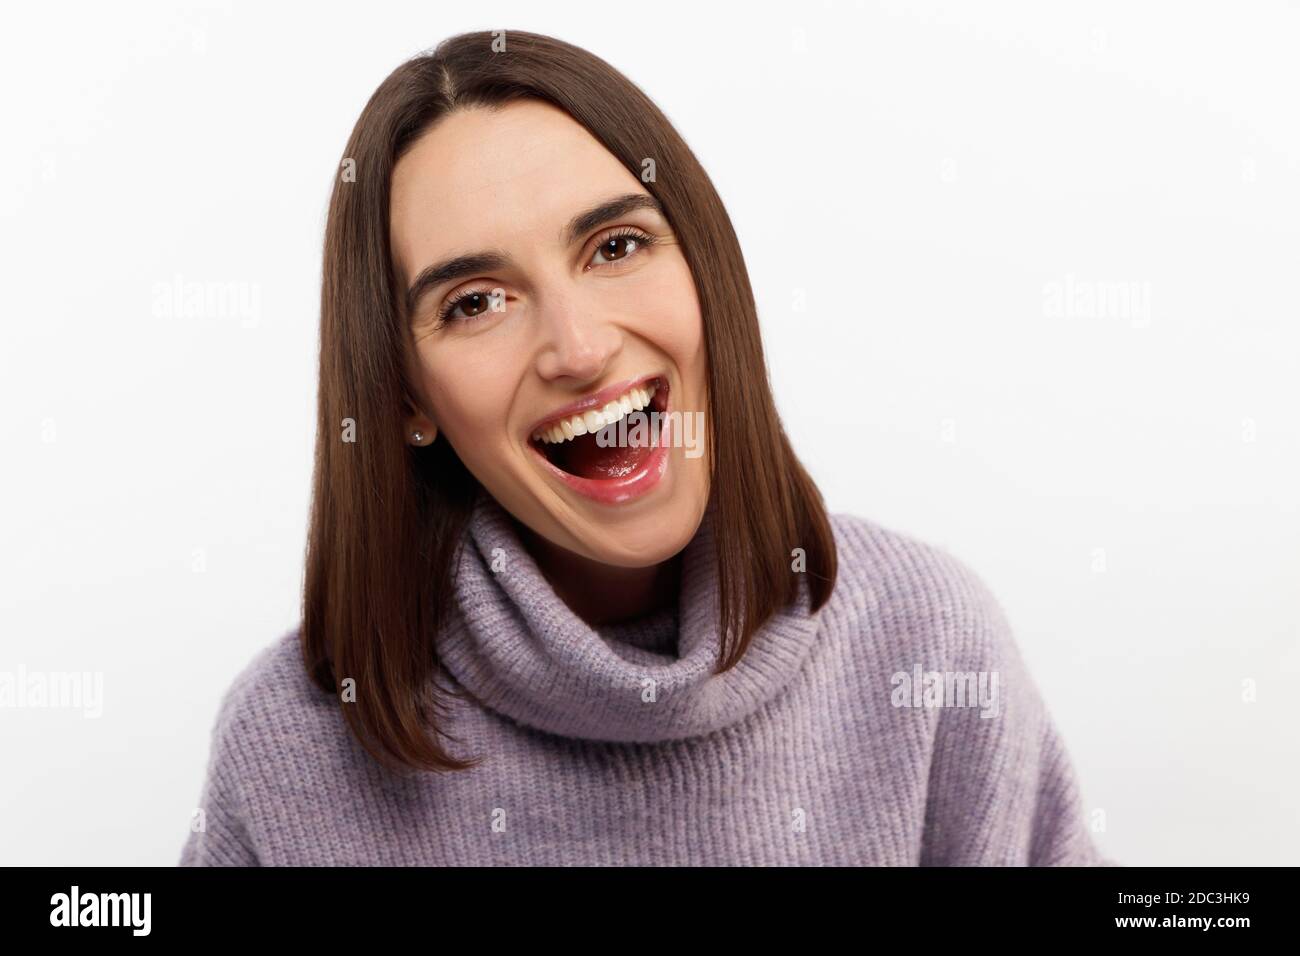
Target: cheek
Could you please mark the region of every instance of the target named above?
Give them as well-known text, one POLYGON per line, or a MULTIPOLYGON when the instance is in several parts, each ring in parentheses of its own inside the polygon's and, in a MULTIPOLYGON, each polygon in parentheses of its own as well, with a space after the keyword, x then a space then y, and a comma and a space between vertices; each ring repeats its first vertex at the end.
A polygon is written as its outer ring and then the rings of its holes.
POLYGON ((503 424, 507 421, 513 386, 501 369, 484 368, 473 351, 446 347, 422 356, 421 369, 433 416, 438 427, 463 458, 476 457, 475 452, 489 450, 503 433, 503 424))
POLYGON ((680 260, 656 282, 644 300, 652 303, 644 317, 642 332, 647 339, 667 354, 680 368, 682 374, 689 377, 703 361, 704 343, 700 307, 689 269, 684 260, 680 260))

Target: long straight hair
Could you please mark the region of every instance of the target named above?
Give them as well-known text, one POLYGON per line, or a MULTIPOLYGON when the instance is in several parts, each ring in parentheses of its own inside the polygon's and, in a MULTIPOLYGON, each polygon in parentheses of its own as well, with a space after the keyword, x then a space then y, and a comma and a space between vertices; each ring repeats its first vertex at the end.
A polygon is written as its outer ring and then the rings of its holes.
POLYGON ((396 68, 370 97, 350 136, 330 201, 323 251, 317 436, 300 642, 307 672, 322 689, 338 696, 351 731, 378 762, 398 770, 465 770, 479 761, 449 755, 441 718, 454 687, 438 687, 442 669, 433 645, 455 599, 455 562, 479 485, 442 437, 422 449, 407 444, 405 422, 420 393, 409 378, 413 346, 389 244, 390 181, 394 165, 416 139, 454 109, 499 106, 524 97, 545 101, 567 112, 639 179, 660 204, 690 267, 701 308, 707 358, 711 485, 715 513, 722 644, 718 673, 735 665, 764 621, 799 598, 799 578, 808 581, 812 611, 822 608, 833 590, 838 558, 821 494, 789 445, 771 395, 753 295, 736 233, 708 175, 666 117, 638 87, 599 57, 555 38, 525 32, 481 31, 454 36, 396 68), (793 573, 790 556, 797 547, 806 557, 806 573, 793 573), (654 160, 655 176, 641 177, 646 159, 654 160))

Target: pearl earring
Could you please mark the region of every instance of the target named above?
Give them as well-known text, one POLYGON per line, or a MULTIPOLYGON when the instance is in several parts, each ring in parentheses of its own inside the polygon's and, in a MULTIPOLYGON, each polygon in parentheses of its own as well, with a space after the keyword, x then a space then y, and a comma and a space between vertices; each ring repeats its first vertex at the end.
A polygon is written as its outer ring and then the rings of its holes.
POLYGON ((414 442, 418 444, 423 442, 424 438, 423 432, 417 430, 413 433, 412 438, 414 442))

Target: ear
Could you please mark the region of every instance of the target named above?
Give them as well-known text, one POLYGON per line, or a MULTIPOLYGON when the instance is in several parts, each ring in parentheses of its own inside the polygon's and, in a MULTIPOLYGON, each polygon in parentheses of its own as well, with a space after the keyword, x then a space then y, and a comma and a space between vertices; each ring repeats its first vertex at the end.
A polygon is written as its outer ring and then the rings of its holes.
POLYGON ((437 426, 429 417, 422 412, 412 412, 406 420, 406 441, 415 446, 427 446, 432 443, 437 434, 437 426))

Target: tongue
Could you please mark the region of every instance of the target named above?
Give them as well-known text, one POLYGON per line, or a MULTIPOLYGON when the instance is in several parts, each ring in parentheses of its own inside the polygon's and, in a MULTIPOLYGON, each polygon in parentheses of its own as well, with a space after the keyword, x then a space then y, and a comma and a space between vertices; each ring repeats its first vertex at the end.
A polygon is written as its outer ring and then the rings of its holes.
POLYGON ((560 468, 579 477, 594 480, 608 480, 622 478, 634 473, 644 462, 652 450, 648 442, 640 446, 612 444, 602 448, 592 432, 559 445, 553 462, 560 468))

